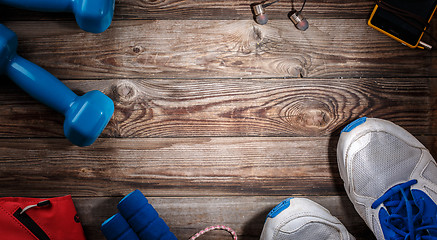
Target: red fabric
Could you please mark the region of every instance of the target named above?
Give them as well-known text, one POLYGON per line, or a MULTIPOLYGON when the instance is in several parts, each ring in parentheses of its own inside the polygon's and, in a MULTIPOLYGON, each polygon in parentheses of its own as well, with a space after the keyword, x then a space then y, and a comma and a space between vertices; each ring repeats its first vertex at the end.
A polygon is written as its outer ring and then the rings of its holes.
POLYGON ((32 198, 12 197, 0 198, 0 239, 17 240, 38 240, 23 224, 16 219, 13 215, 19 208, 24 209, 26 206, 33 205, 45 200, 50 200, 51 204, 50 206, 30 208, 26 213, 45 232, 51 240, 85 240, 84 232, 72 200, 71 195, 47 199, 32 198))

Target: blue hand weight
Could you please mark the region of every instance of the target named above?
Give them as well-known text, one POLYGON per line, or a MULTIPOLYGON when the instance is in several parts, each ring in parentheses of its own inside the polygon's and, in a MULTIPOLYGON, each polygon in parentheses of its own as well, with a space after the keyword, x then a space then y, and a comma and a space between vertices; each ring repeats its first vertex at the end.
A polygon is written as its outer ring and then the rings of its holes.
POLYGON ((139 190, 135 190, 120 201, 117 207, 120 213, 127 221, 132 228, 137 234, 141 240, 178 240, 175 236, 170 230, 166 223, 159 216, 155 209, 150 205, 145 197, 139 190))
POLYGON ((122 216, 118 213, 117 213, 103 223, 101 227, 101 230, 107 240, 139 240, 138 236, 136 234, 131 228, 130 226, 122 216))
POLYGON ((110 26, 113 16, 115 4, 115 0, 0 0, 0 4, 4 4, 23 9, 29 10, 51 12, 73 12, 80 28, 86 31, 94 33, 100 33, 106 30, 110 26))
POLYGON ((82 96, 78 96, 55 77, 45 70, 25 59, 17 55, 16 51, 18 43, 16 34, 0 23, 0 75, 5 74, 24 90, 36 99, 65 115, 64 128, 64 134, 72 143, 81 146, 86 146, 90 145, 96 140, 111 118, 114 111, 114 105, 111 99, 99 91, 95 90, 89 92, 82 96))

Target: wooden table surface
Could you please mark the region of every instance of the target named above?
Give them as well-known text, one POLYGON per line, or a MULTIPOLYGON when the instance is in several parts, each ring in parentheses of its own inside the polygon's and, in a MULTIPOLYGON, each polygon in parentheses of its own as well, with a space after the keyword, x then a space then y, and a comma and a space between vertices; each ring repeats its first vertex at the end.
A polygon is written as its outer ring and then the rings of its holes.
MULTIPOLYGON (((101 223, 116 212, 116 204, 123 196, 136 189, 143 192, 179 239, 186 239, 204 227, 214 224, 224 224, 234 228, 242 239, 258 239, 268 210, 289 196, 307 197, 321 203, 337 216, 359 240, 374 238, 347 198, 338 171, 336 159, 336 148, 339 132, 350 121, 363 116, 383 118, 397 123, 415 135, 434 153, 436 145, 436 52, 410 49, 368 27, 366 21, 374 5, 374 1, 308 0, 304 12, 311 25, 306 32, 297 31, 287 17, 291 2, 282 1, 268 8, 269 24, 261 26, 253 21, 249 1, 235 0, 117 0, 114 18, 108 30, 100 34, 87 33, 78 28, 71 13, 40 13, 0 6, 0 22, 16 32, 19 39, 19 54, 49 71, 79 95, 96 88, 108 95, 115 102, 115 113, 102 135, 92 146, 80 148, 72 145, 63 136, 63 116, 34 100, 3 75, 0 80, 0 196, 52 197, 72 194, 88 239, 104 239, 99 229, 101 223)), ((201 239, 227 239, 225 233, 214 233, 201 239)), ((431 24, 431 34, 436 32, 436 24, 431 24)))

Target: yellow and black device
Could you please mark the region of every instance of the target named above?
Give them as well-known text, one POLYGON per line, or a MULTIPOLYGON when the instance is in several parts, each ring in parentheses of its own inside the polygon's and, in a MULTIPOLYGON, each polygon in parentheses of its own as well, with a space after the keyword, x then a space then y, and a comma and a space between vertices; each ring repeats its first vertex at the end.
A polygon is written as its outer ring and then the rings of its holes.
POLYGON ((430 49, 433 47, 432 46, 421 41, 422 37, 428 26, 437 8, 437 0, 378 0, 376 5, 368 21, 368 25, 377 30, 389 36, 407 46, 411 48, 430 49))

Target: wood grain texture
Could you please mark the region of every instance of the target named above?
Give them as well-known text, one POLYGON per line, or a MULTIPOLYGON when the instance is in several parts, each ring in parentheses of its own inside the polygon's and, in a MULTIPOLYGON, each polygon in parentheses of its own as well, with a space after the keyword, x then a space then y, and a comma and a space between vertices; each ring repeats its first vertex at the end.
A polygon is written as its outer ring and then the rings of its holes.
POLYGON ((363 19, 350 19, 318 20, 314 19, 308 31, 303 32, 294 28, 289 20, 273 20, 267 25, 260 26, 249 20, 188 20, 124 21, 114 22, 108 30, 99 35, 82 32, 71 22, 14 22, 5 23, 20 36, 19 51, 22 56, 36 63, 61 79, 84 79, 145 78, 264 78, 272 77, 281 78, 297 77, 343 78, 354 77, 433 77, 437 71, 431 67, 434 52, 409 49, 404 46, 368 27, 363 19))
MULTIPOLYGON (((363 116, 384 118, 399 124, 416 135, 435 134, 437 130, 432 121, 435 110, 435 93, 434 86, 437 79, 416 78, 378 79, 367 78, 359 79, 246 79, 242 80, 230 79, 189 80, 163 79, 151 80, 137 79, 86 81, 63 81, 79 95, 94 89, 101 90, 115 101, 115 114, 101 137, 204 137, 219 136, 223 137, 260 136, 329 136, 356 118, 363 116)), ((32 99, 6 78, 0 88, 0 137, 63 137, 63 116, 32 99)))
MULTIPOLYGON (((124 20, 227 20, 245 20, 252 19, 252 14, 250 4, 258 1, 237 0, 233 1, 229 0, 186 0, 182 1, 168 0, 155 1, 149 0, 116 0, 114 19, 115 21, 124 20)), ((305 7, 304 15, 311 19, 324 18, 367 18, 374 6, 374 1, 368 0, 362 0, 346 2, 338 0, 319 0, 317 1, 308 1, 305 7)), ((6 6, 0 6, 0 21, 17 20, 17 21, 30 20, 67 20, 74 21, 73 14, 43 13, 30 11, 26 11, 6 6)), ((270 19, 287 19, 287 14, 291 9, 291 1, 281 1, 268 8, 268 14, 270 19)), ((294 1, 296 8, 300 9, 302 1, 294 1)))
MULTIPOLYGON (((270 210, 277 204, 290 196, 261 196, 249 197, 245 196, 235 197, 186 197, 182 198, 176 197, 147 197, 149 201, 169 226, 171 231, 176 235, 178 239, 187 239, 200 230, 208 226, 220 224, 226 225, 232 228, 237 232, 239 239, 244 240, 254 240, 259 238, 264 222, 265 218, 270 210)), ((99 229, 101 223, 112 215, 117 212, 116 206, 121 197, 115 198, 110 198, 99 197, 95 198, 74 198, 75 203, 85 231, 89 240, 103 240, 104 238, 99 229)), ((357 237, 357 240, 367 240, 374 239, 370 231, 362 220, 358 215, 347 197, 327 196, 314 197, 310 195, 308 198, 319 203, 326 208, 343 223, 352 234, 357 237)), ((214 231, 199 238, 199 240, 222 240, 231 239, 230 235, 226 232, 214 231)))
MULTIPOLYGON (((2 196, 42 196, 54 196, 60 193, 69 193, 75 196, 122 196, 137 188, 143 189, 148 196, 242 196, 304 195, 309 196, 345 196, 342 182, 339 176, 336 155, 337 137, 309 138, 253 138, 169 138, 137 139, 98 139, 91 147, 83 148, 73 146, 65 140, 53 139, 0 139, 0 187, 2 196)), ((422 142, 430 149, 435 149, 435 137, 421 137, 422 142)))
POLYGON ((53 139, 0 139, 0 186, 2 195, 16 196, 24 194, 28 196, 55 195, 61 192, 68 192, 75 196, 121 196, 126 194, 133 188, 145 189, 149 196, 194 196, 289 195, 344 195, 342 184, 338 174, 335 152, 335 140, 327 138, 155 138, 151 139, 98 139, 91 147, 83 148, 72 146, 67 140, 53 139))
MULTIPOLYGON (((291 9, 287 0, 268 7, 269 23, 263 27, 254 23, 249 5, 253 1, 233 0, 117 0, 114 20, 108 30, 101 34, 87 33, 79 29, 71 13, 37 13, 0 5, 0 21, 17 33, 19 40, 19 54, 51 72, 79 95, 94 89, 101 90, 115 101, 115 114, 100 138, 91 147, 81 148, 72 145, 63 136, 63 116, 35 101, 5 77, 0 78, 0 196, 48 197, 72 194, 88 239, 104 240, 99 228, 102 222, 116 212, 116 205, 122 197, 135 189, 141 189, 179 239, 185 239, 208 225, 225 224, 235 229, 242 240, 259 239, 266 214, 278 203, 289 196, 309 197, 327 208, 340 219, 358 240, 374 239, 346 196, 338 171, 336 153, 339 129, 356 118, 363 116, 384 118, 400 125, 416 136, 437 156, 437 76, 436 53, 409 49, 367 26, 366 21, 374 5, 372 0, 345 1, 335 0, 308 1, 303 14, 309 19, 310 27, 306 32, 297 31, 285 15, 291 9)), ((215 233, 199 239, 229 239, 227 234, 215 233)), ((436 36, 437 26, 433 21, 430 32, 436 36)), ((302 1, 295 1, 298 8, 302 1)))

